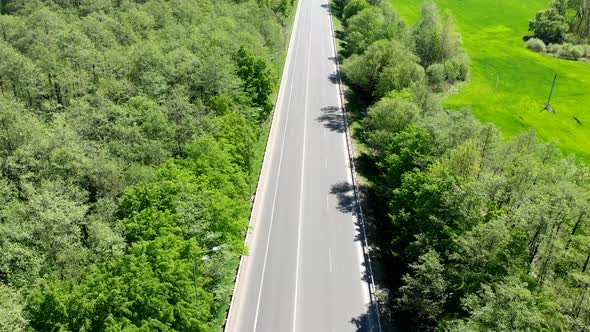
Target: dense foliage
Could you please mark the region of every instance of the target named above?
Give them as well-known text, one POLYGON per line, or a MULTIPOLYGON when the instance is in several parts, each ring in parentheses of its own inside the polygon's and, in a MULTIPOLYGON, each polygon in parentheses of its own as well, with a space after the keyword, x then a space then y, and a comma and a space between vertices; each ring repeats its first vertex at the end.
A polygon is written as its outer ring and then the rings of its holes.
POLYGON ((546 43, 560 43, 565 40, 577 44, 586 44, 590 43, 590 1, 586 0, 552 0, 549 5, 548 9, 537 12, 535 16, 529 21, 529 30, 534 32, 534 36, 542 40, 546 43))
MULTIPOLYGON (((573 156, 564 157, 554 144, 540 142, 532 132, 522 134, 505 143, 493 125, 480 123, 466 111, 443 111, 435 91, 441 91, 436 84, 445 78, 449 84, 449 67, 446 62, 430 64, 440 58, 439 48, 424 48, 419 45, 441 45, 441 35, 431 26, 441 20, 433 18, 436 6, 430 2, 424 5, 420 21, 412 28, 406 28, 397 15, 388 14, 393 20, 373 28, 378 29, 394 25, 399 33, 376 31, 366 35, 387 36, 387 40, 371 41, 365 49, 355 50, 344 62, 343 71, 350 87, 370 104, 367 113, 362 112, 362 127, 356 137, 364 147, 361 168, 369 183, 366 204, 376 227, 375 243, 387 276, 390 298, 385 304, 385 312, 390 311, 400 331, 590 331, 590 220, 590 170, 573 156), (377 66, 409 69, 393 76, 395 82, 405 82, 380 91, 380 77, 373 71, 377 66), (405 75, 418 65, 428 65, 427 77, 416 75, 407 80, 405 75), (360 56, 367 58, 364 70, 354 64, 360 56)), ((347 40, 354 17, 347 18, 343 36, 347 40)), ((451 49, 452 53, 464 55, 458 42, 451 49)), ((365 10, 391 12, 390 8, 373 7, 365 10)), ((457 73, 467 69, 457 65, 457 73)))
POLYGON ((5 331, 91 331, 204 331, 217 330, 222 325, 229 300, 238 256, 244 251, 243 239, 250 207, 249 177, 252 152, 249 143, 258 140, 272 108, 271 95, 276 87, 278 60, 283 55, 285 23, 293 1, 165 0, 1 0, 0 5, 0 273, 0 330, 5 331), (205 262, 201 252, 221 245, 205 262))

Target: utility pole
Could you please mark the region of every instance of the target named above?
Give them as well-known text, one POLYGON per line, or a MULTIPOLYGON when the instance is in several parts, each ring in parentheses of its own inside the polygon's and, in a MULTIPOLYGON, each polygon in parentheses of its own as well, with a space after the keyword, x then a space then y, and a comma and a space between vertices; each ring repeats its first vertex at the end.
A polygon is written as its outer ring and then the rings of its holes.
POLYGON ((554 114, 556 113, 550 103, 554 89, 557 77, 557 74, 555 74, 551 88, 547 103, 544 105, 542 110, 546 110, 554 114))
POLYGON ((247 140, 248 150, 248 173, 249 195, 249 199, 252 200, 253 193, 252 190, 252 151, 251 144, 252 146, 251 139, 251 118, 255 118, 256 117, 256 113, 252 110, 250 110, 246 115, 247 124, 248 130, 247 140))
POLYGON ((248 148, 248 175, 249 193, 249 197, 250 201, 252 197, 252 176, 251 172, 252 166, 251 158, 252 160, 251 145, 251 137, 250 118, 250 114, 246 115, 247 120, 248 134, 247 140, 248 148))

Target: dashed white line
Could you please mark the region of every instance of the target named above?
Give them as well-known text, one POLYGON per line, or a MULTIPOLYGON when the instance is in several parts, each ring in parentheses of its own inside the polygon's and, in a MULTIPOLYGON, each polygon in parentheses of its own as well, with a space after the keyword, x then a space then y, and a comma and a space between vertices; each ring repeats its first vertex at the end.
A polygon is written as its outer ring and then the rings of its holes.
POLYGON ((293 318, 292 331, 295 332, 296 330, 297 307, 298 295, 298 288, 299 266, 300 258, 301 230, 303 206, 303 194, 305 170, 306 135, 308 104, 309 78, 311 58, 312 25, 310 23, 308 43, 309 43, 308 48, 306 81, 305 96, 304 118, 303 137, 302 166, 300 193, 300 205, 298 223, 297 246, 296 265, 295 288, 293 318))
MULTIPOLYGON (((274 217, 275 208, 280 176, 281 172, 283 156, 284 147, 286 138, 287 126, 289 118, 290 108, 292 97, 292 92, 290 92, 287 104, 285 123, 285 129, 283 135, 281 146, 281 152, 280 154, 276 181, 272 206, 268 232, 264 259, 261 277, 260 287, 257 302, 257 306, 255 315, 254 326, 253 331, 256 331, 257 323, 259 314, 262 291, 264 282, 264 278, 269 249, 270 240, 272 232, 272 228, 274 217)), ((291 79, 291 87, 293 84, 295 74, 293 72, 291 79)), ((289 69, 290 68, 286 68, 287 74, 289 69)))
POLYGON ((332 259, 331 248, 329 248, 329 272, 332 273, 332 259))

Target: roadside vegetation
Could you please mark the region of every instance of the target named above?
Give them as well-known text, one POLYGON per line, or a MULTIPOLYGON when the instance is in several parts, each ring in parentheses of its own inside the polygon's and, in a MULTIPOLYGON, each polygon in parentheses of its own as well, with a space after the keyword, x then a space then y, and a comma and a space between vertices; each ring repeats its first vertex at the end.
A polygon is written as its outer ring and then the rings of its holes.
MULTIPOLYGON (((483 122, 493 122, 507 139, 533 128, 539 137, 547 142, 554 141, 565 153, 573 153, 586 162, 590 162, 590 143, 587 139, 590 134, 590 114, 586 105, 590 105, 590 65, 580 61, 566 61, 559 58, 535 53, 524 47, 523 36, 531 34, 528 30, 530 20, 537 12, 547 8, 548 0, 531 0, 523 1, 501 0, 492 2, 483 0, 466 1, 436 0, 442 12, 449 10, 456 19, 458 31, 462 33, 464 46, 472 61, 470 84, 461 87, 460 92, 449 97, 443 102, 446 108, 460 110, 465 108, 471 110, 475 116, 483 122), (551 104, 557 113, 540 112, 547 101, 553 78, 556 73, 558 77, 551 104)), ((388 0, 407 22, 412 23, 419 17, 421 0, 388 0)))
POLYGON ((451 111, 442 107, 440 97, 470 76, 468 60, 450 14, 443 14, 433 2, 424 2, 414 24, 408 26, 386 1, 338 0, 333 11, 343 19, 343 27, 339 34, 343 49, 343 76, 349 88, 349 110, 358 127, 354 135, 363 152, 357 157, 358 167, 366 181, 364 199, 374 247, 384 271, 384 277, 378 278, 384 291, 380 294, 382 316, 391 328, 406 331, 589 331, 590 323, 590 170, 573 155, 564 155, 555 143, 541 141, 532 130, 505 140, 494 124, 481 122, 468 111, 451 111))
POLYGON ((212 331, 221 329, 229 302, 239 256, 244 252, 243 237, 248 224, 251 198, 250 184, 259 172, 250 166, 259 158, 272 108, 272 96, 278 85, 280 60, 284 55, 286 21, 293 4, 290 0, 247 1, 211 0, 123 0, 117 1, 1 0, 0 11, 0 331, 212 331))

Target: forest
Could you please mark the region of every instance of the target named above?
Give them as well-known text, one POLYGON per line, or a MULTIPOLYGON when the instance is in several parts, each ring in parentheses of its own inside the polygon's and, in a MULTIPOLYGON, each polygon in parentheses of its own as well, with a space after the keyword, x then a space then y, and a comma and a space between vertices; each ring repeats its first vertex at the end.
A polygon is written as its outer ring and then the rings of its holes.
POLYGON ((433 1, 424 2, 417 22, 409 27, 386 1, 337 0, 333 7, 335 15, 343 21, 340 33, 343 78, 350 90, 348 108, 354 123, 353 132, 359 152, 356 161, 364 182, 363 202, 374 252, 383 272, 379 295, 382 319, 389 329, 404 331, 590 331, 590 169, 574 155, 564 155, 555 143, 540 140, 533 130, 505 139, 493 124, 479 122, 468 110, 446 110, 440 102, 470 77, 469 61, 450 13, 439 10, 433 1))
POLYGON ((248 224, 253 182, 258 172, 253 167, 254 146, 264 140, 286 44, 287 22, 293 3, 288 0, 0 0, 0 331, 220 331, 224 321, 239 257, 246 251, 243 240, 248 224))

